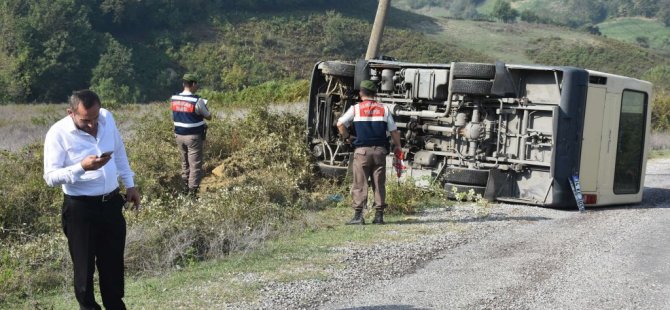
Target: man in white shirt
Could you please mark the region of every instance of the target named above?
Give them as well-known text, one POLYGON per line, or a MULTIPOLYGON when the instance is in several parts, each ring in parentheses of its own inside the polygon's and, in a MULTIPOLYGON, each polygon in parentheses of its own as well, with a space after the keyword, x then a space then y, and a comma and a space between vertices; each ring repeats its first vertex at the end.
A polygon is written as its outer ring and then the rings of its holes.
POLYGON ((186 192, 194 198, 197 194, 203 175, 202 171, 204 144, 207 127, 205 120, 211 120, 211 114, 206 106, 207 100, 199 97, 195 94, 199 87, 199 78, 194 74, 188 73, 183 76, 183 91, 180 93, 171 97, 171 109, 173 113, 174 127, 177 144, 181 155, 182 169, 182 178, 186 192))
POLYGON ((134 186, 133 173, 129 165, 124 145, 112 115, 108 110, 101 108, 100 98, 91 90, 81 90, 73 93, 69 101, 68 116, 55 123, 47 133, 44 145, 44 178, 49 186, 61 186, 64 193, 64 200, 62 210, 62 226, 67 239, 73 265, 75 294, 81 309, 101 309, 94 299, 93 276, 96 265, 99 273, 100 291, 105 309, 126 309, 122 299, 124 295, 124 256, 126 225, 122 209, 127 200, 139 208, 140 196, 134 186), (126 199, 119 192, 119 176, 126 189, 126 199))

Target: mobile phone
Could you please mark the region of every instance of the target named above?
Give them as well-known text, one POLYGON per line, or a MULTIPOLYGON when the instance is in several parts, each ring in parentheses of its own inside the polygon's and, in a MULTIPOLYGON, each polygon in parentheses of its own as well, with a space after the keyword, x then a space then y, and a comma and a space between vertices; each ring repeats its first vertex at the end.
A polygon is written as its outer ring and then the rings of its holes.
POLYGON ((103 153, 99 156, 100 158, 107 157, 112 156, 110 155, 114 152, 112 151, 108 151, 103 153))

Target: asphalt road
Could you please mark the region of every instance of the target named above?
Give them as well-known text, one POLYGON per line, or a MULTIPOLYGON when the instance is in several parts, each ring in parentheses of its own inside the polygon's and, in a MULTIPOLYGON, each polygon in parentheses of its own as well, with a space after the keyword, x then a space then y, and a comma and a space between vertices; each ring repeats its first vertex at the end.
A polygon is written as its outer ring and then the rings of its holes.
MULTIPOLYGON (((376 281, 362 285, 357 292, 336 298, 320 307, 324 309, 606 309, 670 309, 670 159, 652 160, 648 165, 643 204, 590 210, 584 213, 538 208, 534 212, 542 214, 533 220, 497 226, 483 238, 475 238, 456 247, 444 250, 422 267, 401 277, 376 281)), ((518 210, 516 206, 508 206, 507 210, 518 210)))

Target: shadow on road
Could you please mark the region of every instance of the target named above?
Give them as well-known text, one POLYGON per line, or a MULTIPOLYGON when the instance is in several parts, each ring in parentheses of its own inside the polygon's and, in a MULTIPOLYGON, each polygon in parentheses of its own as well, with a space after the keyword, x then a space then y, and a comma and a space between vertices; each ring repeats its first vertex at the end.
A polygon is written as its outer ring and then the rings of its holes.
POLYGON ((339 309, 341 310, 427 310, 430 308, 419 308, 409 305, 382 305, 378 306, 366 306, 360 307, 344 308, 339 309))
POLYGON ((510 216, 491 214, 493 215, 484 215, 477 217, 472 217, 460 219, 432 219, 426 220, 414 219, 410 219, 402 220, 394 222, 387 222, 390 224, 398 224, 400 225, 413 224, 446 223, 461 223, 484 222, 509 221, 526 221, 535 222, 547 220, 551 220, 551 218, 544 217, 538 216, 510 216))
POLYGON ((602 207, 587 207, 587 211, 596 211, 596 212, 613 210, 630 209, 661 209, 670 208, 670 189, 664 188, 644 187, 643 199, 640 204, 632 205, 631 204, 602 207))

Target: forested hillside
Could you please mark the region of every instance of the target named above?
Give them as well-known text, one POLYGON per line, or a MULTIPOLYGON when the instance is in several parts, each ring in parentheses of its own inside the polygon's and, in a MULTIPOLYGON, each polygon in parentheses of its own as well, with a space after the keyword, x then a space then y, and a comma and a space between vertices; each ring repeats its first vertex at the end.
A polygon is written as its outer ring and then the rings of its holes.
MULTIPOLYGON (((99 92, 106 101, 129 102, 161 100, 179 87, 179 77, 186 71, 194 71, 204 76, 204 86, 216 91, 235 90, 273 80, 305 78, 316 60, 337 58, 352 60, 363 56, 376 6, 376 0, 351 1, 263 0, 234 1, 212 0, 181 1, 161 0, 138 1, 30 0, 8 0, 0 3, 0 101, 5 102, 64 101, 71 90, 90 87, 99 92)), ((418 32, 389 29, 384 50, 412 61, 449 61, 467 56, 475 60, 486 60, 482 54, 427 40, 418 32)), ((429 18, 393 9, 391 16, 403 16, 391 19, 390 25, 407 29, 408 23, 430 23, 429 18)))
MULTIPOLYGON (((377 4, 376 0, 309 1, 305 0, 197 0, 191 1, 153 0, 142 1, 126 0, 7 0, 0 2, 0 102, 63 102, 73 89, 93 88, 109 103, 145 102, 164 99, 179 88, 180 76, 186 71, 200 73, 206 90, 216 92, 240 91, 268 82, 293 83, 307 78, 315 62, 325 59, 354 60, 363 56, 377 4)), ((560 1, 524 0, 508 2, 501 0, 394 0, 393 5, 410 10, 391 9, 381 51, 400 60, 421 62, 488 61, 509 57, 532 63, 579 66, 641 78, 649 78, 654 82, 667 80, 670 42, 663 23, 669 2, 657 0, 642 1, 622 0, 560 1), (414 8, 422 14, 438 8, 458 18, 485 19, 469 29, 480 28, 486 31, 470 37, 463 31, 446 35, 445 21, 410 12, 414 8), (560 25, 578 26, 579 40, 569 39, 571 30, 560 25), (602 32, 612 36, 606 38, 595 23, 602 21, 602 32), (638 16, 625 20, 612 17, 638 16), (465 15, 453 12, 470 12, 465 15)), ((658 84, 668 89, 666 82, 658 84)))
POLYGON ((590 24, 596 24, 608 19, 620 17, 636 17, 655 18, 670 27, 670 1, 664 0, 507 0, 397 0, 395 6, 417 10, 429 8, 437 8, 451 17, 470 19, 485 19, 497 9, 501 9, 500 2, 508 3, 517 13, 507 10, 503 13, 512 14, 522 20, 534 22, 550 23, 578 27, 590 24))

